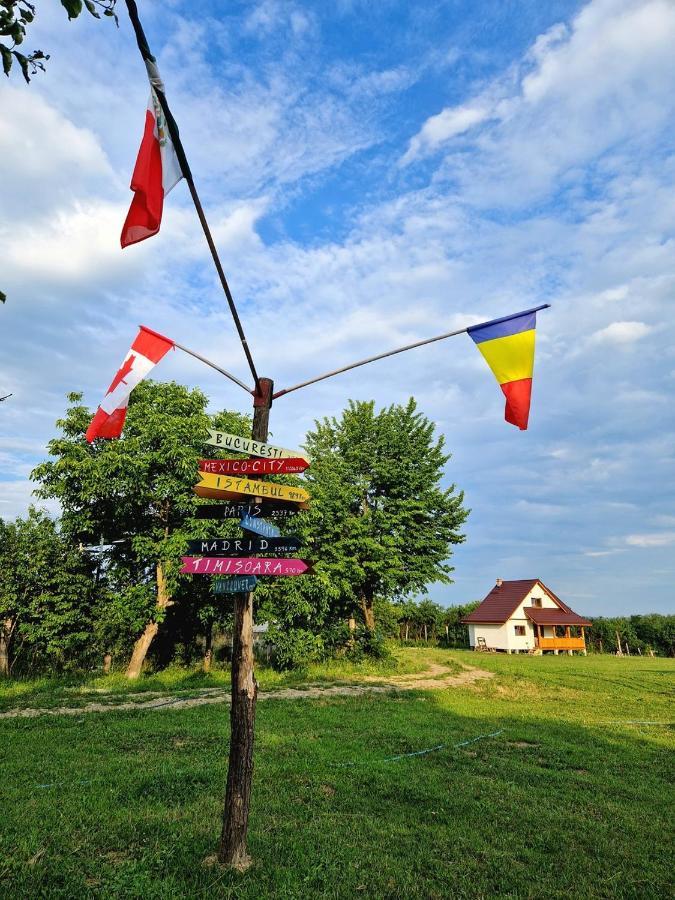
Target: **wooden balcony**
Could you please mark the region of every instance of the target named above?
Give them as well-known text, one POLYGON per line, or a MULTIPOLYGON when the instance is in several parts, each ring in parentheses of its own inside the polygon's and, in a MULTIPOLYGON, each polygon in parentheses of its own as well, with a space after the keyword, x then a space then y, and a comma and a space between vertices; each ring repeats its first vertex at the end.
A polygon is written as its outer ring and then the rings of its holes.
POLYGON ((584 637, 566 637, 546 638, 536 637, 535 642, 537 648, 543 650, 585 650, 585 641, 584 637))

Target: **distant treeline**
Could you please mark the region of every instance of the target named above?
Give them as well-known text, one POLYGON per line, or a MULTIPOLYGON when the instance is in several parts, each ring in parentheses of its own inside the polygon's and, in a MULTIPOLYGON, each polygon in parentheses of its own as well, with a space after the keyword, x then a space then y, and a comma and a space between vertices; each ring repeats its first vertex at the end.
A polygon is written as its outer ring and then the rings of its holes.
POLYGON ((586 633, 587 647, 595 652, 616 653, 620 647, 622 653, 645 654, 652 650, 659 655, 675 657, 675 615, 652 614, 636 615, 625 617, 597 617, 591 619, 593 625, 586 633))
MULTIPOLYGON (((460 621, 480 604, 476 602, 459 606, 443 607, 427 598, 418 601, 412 600, 401 603, 381 604, 379 622, 386 627, 387 636, 395 637, 404 642, 432 642, 453 647, 468 647, 468 628, 460 621)), ((620 645, 622 654, 646 654, 651 650, 661 656, 675 656, 675 615, 665 615, 653 613, 626 617, 601 617, 591 618, 593 625, 585 631, 587 647, 592 652, 616 653, 620 645)))

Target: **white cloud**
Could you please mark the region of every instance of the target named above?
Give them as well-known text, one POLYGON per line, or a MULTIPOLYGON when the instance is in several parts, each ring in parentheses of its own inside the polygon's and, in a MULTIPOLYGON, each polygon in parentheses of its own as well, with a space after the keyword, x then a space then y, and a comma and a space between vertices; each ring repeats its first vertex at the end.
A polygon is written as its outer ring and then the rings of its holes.
POLYGON ((464 200, 479 206, 518 206, 544 196, 551 187, 568 189, 589 175, 584 166, 625 142, 644 147, 651 136, 670 123, 675 115, 675 95, 671 88, 675 80, 675 4, 668 0, 591 0, 569 25, 557 25, 535 41, 528 55, 459 106, 450 108, 427 120, 411 142, 403 160, 410 162, 426 148, 433 149, 454 135, 491 116, 491 125, 477 132, 472 142, 477 154, 453 153, 451 145, 439 175, 461 185, 464 200))
POLYGON ((675 531, 671 532, 650 533, 638 534, 633 534, 626 537, 626 543, 631 546, 646 548, 652 548, 668 546, 675 544, 675 531))
POLYGON ((595 298, 598 302, 602 303, 606 302, 613 303, 619 302, 628 298, 630 289, 628 285, 622 285, 606 289, 597 294, 595 298))
POLYGON ((622 345, 630 344, 648 335, 654 329, 645 323, 637 321, 617 321, 597 331, 592 334, 590 340, 596 343, 610 343, 622 345))
POLYGON ((400 165, 407 165, 421 155, 432 152, 452 138, 468 131, 488 118, 491 113, 486 106, 472 105, 464 105, 457 107, 444 109, 442 112, 427 119, 418 133, 411 139, 407 150, 400 161, 400 165))
POLYGON ((37 94, 25 88, 2 83, 0 87, 0 157, 3 171, 2 188, 0 192, 0 214, 7 222, 26 210, 27 196, 31 214, 36 219, 57 201, 67 201, 95 184, 110 182, 114 177, 112 168, 97 138, 89 129, 77 126, 37 94))
POLYGON ((585 551, 584 556, 595 558, 610 556, 625 552, 626 551, 619 548, 614 548, 616 549, 612 549, 597 551, 585 551))

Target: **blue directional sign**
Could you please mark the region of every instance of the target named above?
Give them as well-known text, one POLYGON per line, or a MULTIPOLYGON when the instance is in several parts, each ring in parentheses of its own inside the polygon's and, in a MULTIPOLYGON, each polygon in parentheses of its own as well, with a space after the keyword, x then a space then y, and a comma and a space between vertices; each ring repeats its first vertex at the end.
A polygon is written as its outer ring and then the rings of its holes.
POLYGON ((265 520, 261 518, 256 518, 246 515, 240 521, 241 527, 264 537, 279 537, 281 534, 280 529, 265 520))
POLYGON ((212 589, 215 594, 247 593, 256 589, 257 580, 255 576, 238 576, 236 577, 215 579, 212 583, 212 589))

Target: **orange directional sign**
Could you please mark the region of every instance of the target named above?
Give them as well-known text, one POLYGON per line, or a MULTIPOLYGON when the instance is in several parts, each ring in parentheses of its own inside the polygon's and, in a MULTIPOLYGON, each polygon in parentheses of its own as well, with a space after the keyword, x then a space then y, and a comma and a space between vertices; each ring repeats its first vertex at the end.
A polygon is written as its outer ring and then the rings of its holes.
POLYGON ((199 463, 199 471, 215 474, 254 475, 281 474, 291 474, 303 472, 309 466, 309 462, 304 458, 298 457, 296 458, 264 459, 202 459, 199 463))
POLYGON ((200 482, 194 489, 199 496, 206 496, 228 498, 230 494, 239 495, 247 495, 257 497, 288 501, 296 503, 306 503, 311 497, 305 489, 271 482, 258 481, 245 478, 239 478, 204 472, 200 472, 200 482), (211 492, 205 494, 205 490, 211 492))

